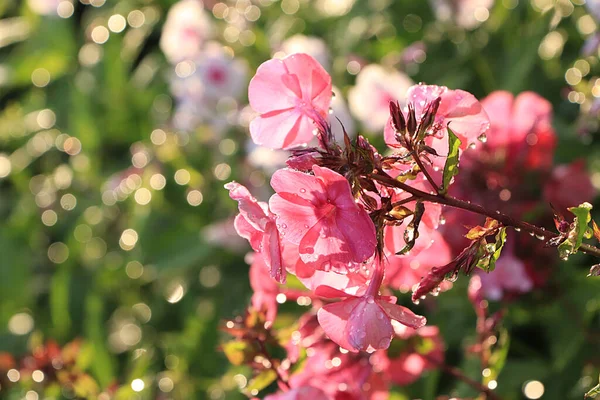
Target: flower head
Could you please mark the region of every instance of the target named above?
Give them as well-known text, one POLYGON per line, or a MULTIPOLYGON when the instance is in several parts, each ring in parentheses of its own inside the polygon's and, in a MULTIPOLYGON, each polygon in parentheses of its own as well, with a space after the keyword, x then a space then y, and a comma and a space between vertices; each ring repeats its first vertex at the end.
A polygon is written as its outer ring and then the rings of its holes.
POLYGON ((248 95, 251 107, 259 114, 250 124, 250 132, 254 143, 275 149, 289 149, 309 142, 313 137, 313 122, 323 120, 327 118, 332 95, 331 77, 315 59, 306 54, 293 54, 282 59, 272 59, 262 64, 250 82, 248 95))
POLYGON ((347 180, 341 175, 329 169, 314 165, 312 169, 313 175, 287 169, 278 170, 272 177, 271 185, 277 193, 270 198, 269 205, 272 211, 276 216, 281 235, 285 240, 298 245, 301 261, 315 268, 327 270, 333 268, 345 272, 349 264, 362 262, 373 256, 377 242, 374 224, 362 206, 356 203, 347 180))

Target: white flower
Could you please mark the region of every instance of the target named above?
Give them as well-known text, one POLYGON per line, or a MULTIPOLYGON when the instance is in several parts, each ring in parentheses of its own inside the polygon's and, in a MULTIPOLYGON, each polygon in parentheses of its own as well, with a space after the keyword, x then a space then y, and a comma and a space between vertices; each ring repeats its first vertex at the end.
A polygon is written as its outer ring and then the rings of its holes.
POLYGON ((328 49, 324 41, 317 37, 308 36, 297 34, 285 40, 281 46, 281 51, 287 55, 297 53, 305 53, 316 59, 326 70, 330 70, 330 57, 328 49))
POLYGON ((202 44, 212 35, 212 21, 205 11, 201 1, 197 0, 182 0, 176 4, 170 9, 162 31, 160 42, 160 47, 169 61, 174 64, 180 61, 191 59, 200 53, 202 44))
POLYGON ((389 115, 389 102, 399 100, 403 105, 407 89, 414 84, 411 79, 405 74, 395 70, 387 69, 374 63, 363 68, 358 75, 356 81, 356 85, 349 90, 348 98, 350 109, 352 113, 364 126, 369 131, 374 132, 382 130, 387 122, 389 115))

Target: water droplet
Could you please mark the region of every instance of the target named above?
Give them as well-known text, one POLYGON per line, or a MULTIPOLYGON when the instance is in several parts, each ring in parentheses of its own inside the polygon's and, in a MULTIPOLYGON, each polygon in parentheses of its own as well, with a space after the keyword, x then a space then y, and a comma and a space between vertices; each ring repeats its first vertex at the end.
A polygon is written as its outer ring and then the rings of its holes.
POLYGON ((544 239, 545 241, 545 236, 543 235, 536 235, 536 238, 543 241, 544 239))
POLYGON ((287 223, 286 225, 285 223, 281 225, 282 230, 283 229, 287 229, 288 225, 287 227, 287 223))
POLYGON ((534 237, 532 236, 534 236, 534 232, 528 232, 530 236, 534 237))
POLYGON ((484 143, 488 142, 487 141, 487 137, 485 133, 484 133, 480 135, 479 135, 477 139, 481 142, 484 143))
POLYGON ((335 98, 336 96, 336 94, 333 90, 332 92, 332 98, 335 98))
POLYGON ((445 217, 442 214, 439 219, 439 224, 441 225, 445 225, 446 221, 445 217))
POLYGON ((568 256, 564 256, 560 258, 564 261, 567 261, 568 260, 568 256))
POLYGON ((415 305, 419 305, 420 304, 420 300, 419 299, 415 299, 414 301, 413 299, 413 302, 415 305))
POLYGON ((434 165, 433 170, 437 172, 438 171, 441 169, 437 166, 435 166, 434 165))
POLYGON ((520 232, 521 230, 521 228, 517 227, 516 227, 513 229, 517 232, 520 232))
POLYGON ((304 223, 304 228, 307 229, 309 228, 309 225, 305 224, 304 223))
POLYGON ((374 304, 375 301, 373 296, 367 296, 366 301, 367 299, 367 303, 372 304, 374 304))
POLYGON ((330 115, 333 114, 334 111, 333 108, 330 107, 328 110, 328 112, 330 115))
POLYGON ((391 340, 391 338, 384 338, 379 342, 378 347, 380 349, 385 349, 389 347, 391 340))
POLYGON ((468 145, 469 149, 474 149, 476 148, 476 144, 474 143, 472 143, 468 145))
POLYGON ((382 320, 384 319, 384 314, 382 312, 378 311, 376 314, 377 319, 382 320))
POLYGON ((304 188, 302 188, 298 191, 300 191, 300 193, 306 193, 306 189, 304 188))

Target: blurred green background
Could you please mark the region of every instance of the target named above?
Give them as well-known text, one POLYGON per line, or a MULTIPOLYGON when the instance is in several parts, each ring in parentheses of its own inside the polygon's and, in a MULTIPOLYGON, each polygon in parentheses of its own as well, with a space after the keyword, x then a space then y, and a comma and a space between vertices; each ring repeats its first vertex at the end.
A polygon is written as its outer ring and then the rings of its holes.
MULTIPOLYGON (((344 93, 355 82, 356 66, 372 62, 402 69, 414 80, 468 90, 480 98, 499 88, 516 93, 531 89, 553 102, 558 140, 556 162, 585 158, 597 187, 600 183, 598 116, 590 112, 600 90, 597 50, 586 58, 580 53, 586 39, 595 33, 597 25, 580 0, 499 0, 470 27, 436 16, 434 2, 407 0, 279 0, 204 2, 211 28, 211 39, 239 62, 239 92, 206 108, 218 121, 205 117, 182 128, 176 120, 178 106, 195 102, 178 91, 176 75, 185 75, 185 64, 169 63, 159 44, 167 15, 175 0, 0 1, 0 336, 0 352, 10 353, 17 363, 51 339, 62 346, 76 339, 83 339, 74 357, 78 374, 71 387, 47 376, 41 381, 8 373, 18 368, 6 354, 0 358, 0 399, 78 398, 204 399, 242 398, 238 391, 250 371, 231 367, 217 349, 221 339, 220 322, 244 311, 251 294, 244 255, 248 247, 233 236, 231 225, 236 206, 222 186, 230 180, 249 181, 266 196, 271 154, 257 155, 260 166, 249 157, 245 87, 257 66, 278 51, 282 41, 298 33, 322 38, 328 47, 334 84, 344 93), (417 61, 403 62, 404 49, 418 41, 426 47, 417 61)), ((590 260, 580 256, 561 266, 550 280, 560 286, 560 296, 537 291, 512 303, 506 324, 511 333, 510 352, 496 391, 505 399, 523 399, 522 383, 534 379, 544 382, 546 399, 580 398, 596 382, 600 360, 600 283, 585 277, 590 260)), ((440 326, 448 347, 447 360, 474 377, 479 373, 476 360, 464 357, 464 345, 474 334, 475 317, 465 295, 465 279, 442 297, 430 321, 440 326)), ((474 395, 469 388, 432 372, 409 388, 394 388, 393 399, 433 398, 433 394, 474 395)), ((282 313, 294 319, 301 308, 287 305, 282 313)))

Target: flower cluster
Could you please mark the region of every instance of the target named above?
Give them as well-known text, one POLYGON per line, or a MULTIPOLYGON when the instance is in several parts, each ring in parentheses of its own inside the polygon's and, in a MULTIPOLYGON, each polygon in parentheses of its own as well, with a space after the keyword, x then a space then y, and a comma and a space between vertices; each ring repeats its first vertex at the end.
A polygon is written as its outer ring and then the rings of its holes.
MULTIPOLYGON (((336 141, 329 118, 332 90, 331 77, 312 56, 301 53, 267 61, 259 67, 249 86, 250 105, 259 115, 250 123, 250 133, 255 143, 274 149, 290 149, 287 167, 276 171, 270 180, 274 193, 268 202, 260 202, 241 184, 233 182, 226 185, 232 199, 238 202, 240 212, 235 221, 236 231, 252 245, 251 283, 255 293, 252 300, 254 311, 263 310, 267 327, 274 321, 280 299, 309 299, 315 308, 303 318, 305 322, 288 344, 288 362, 295 362, 298 345, 318 356, 311 357, 302 372, 294 374, 283 368, 276 368, 288 386, 280 398, 334 397, 340 390, 344 392, 375 390, 392 382, 408 384, 443 358, 443 346, 436 327, 425 327, 425 318, 398 304, 394 291, 407 292, 436 266, 448 263, 452 259, 450 247, 438 231, 442 207, 434 202, 425 203, 421 195, 432 196, 445 191, 452 181, 447 172, 447 159, 455 160, 474 143, 485 138, 489 120, 481 104, 469 93, 437 86, 413 85, 401 103, 390 97, 383 100, 388 114, 384 136, 390 151, 381 155, 362 135, 353 140, 345 133, 341 142, 336 141), (330 370, 324 378, 320 357, 345 366, 344 373, 362 376, 359 388, 349 388, 346 381, 333 378, 330 370), (287 274, 293 274, 306 289, 290 289, 285 286, 287 274), (390 343, 395 336, 406 342, 399 354, 390 343), (433 342, 425 348, 416 350, 411 338, 433 342)), ((451 282, 441 282, 431 291, 435 294, 451 286, 451 282)))

